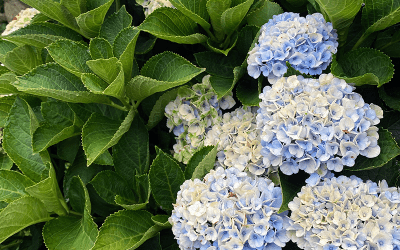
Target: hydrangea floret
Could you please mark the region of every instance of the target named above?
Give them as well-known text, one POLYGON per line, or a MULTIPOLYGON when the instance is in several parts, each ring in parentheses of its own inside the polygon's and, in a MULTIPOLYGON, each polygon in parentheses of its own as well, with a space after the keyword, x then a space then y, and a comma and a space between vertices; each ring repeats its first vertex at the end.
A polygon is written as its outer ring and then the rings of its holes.
POLYGON ((240 107, 232 112, 224 114, 220 122, 215 124, 208 132, 204 141, 204 146, 213 145, 218 145, 217 162, 215 166, 232 167, 238 168, 241 171, 249 171, 253 174, 258 175, 264 174, 266 169, 269 170, 273 170, 270 168, 266 168, 263 163, 262 156, 260 152, 262 148, 260 142, 260 130, 257 129, 256 118, 258 108, 246 108, 240 107))
POLYGON ((163 7, 175 8, 171 3, 169 0, 142 0, 138 2, 143 7, 145 16, 147 17, 148 16, 157 9, 163 7))
POLYGON ((257 118, 257 125, 261 132, 261 140, 263 160, 266 166, 278 166, 285 175, 297 174, 300 169, 310 174, 316 173, 321 177, 325 175, 328 170, 339 172, 346 166, 351 167, 355 164, 355 160, 359 154, 372 159, 380 154, 380 148, 377 142, 379 137, 377 125, 383 116, 383 111, 379 106, 365 103, 361 95, 352 91, 356 88, 349 85, 343 80, 336 78, 331 74, 323 74, 317 79, 306 78, 299 76, 281 77, 272 87, 267 85, 259 96, 261 100, 257 118))
POLYGON ((302 249, 314 250, 363 249, 400 250, 400 234, 399 191, 396 187, 389 187, 384 179, 378 184, 369 180, 365 183, 359 178, 355 176, 348 177, 341 176, 336 178, 326 178, 316 186, 304 186, 294 199, 288 205, 291 211, 290 222, 287 233, 288 237, 302 249))
POLYGON ((285 246, 289 239, 286 235, 286 230, 288 222, 287 212, 276 214, 282 202, 281 187, 275 187, 272 181, 266 178, 253 178, 233 167, 225 170, 221 166, 205 176, 203 181, 198 179, 185 181, 177 195, 177 199, 169 221, 172 225, 172 230, 178 242, 180 249, 221 250, 280 249, 285 246))
POLYGON ((167 127, 175 134, 177 142, 173 147, 175 153, 174 156, 177 160, 186 164, 196 150, 204 145, 204 139, 207 132, 212 126, 220 121, 222 116, 222 110, 229 109, 235 105, 235 102, 232 96, 232 92, 218 100, 216 95, 212 88, 209 80, 210 74, 202 78, 202 83, 195 84, 190 88, 181 88, 176 99, 168 104, 165 108, 165 114, 167 118, 167 127))
POLYGON ((248 66, 248 74, 254 78, 258 78, 261 73, 266 77, 274 79, 283 76, 287 70, 286 62, 289 62, 292 67, 304 74, 317 75, 321 74, 323 70, 325 70, 332 60, 332 54, 336 54, 338 45, 336 31, 330 22, 326 22, 322 14, 318 13, 301 17, 296 13, 287 12, 279 15, 276 15, 261 27, 260 34, 258 41, 255 46, 249 53, 247 60, 248 66))
POLYGON ((21 28, 25 27, 30 24, 31 21, 34 16, 40 12, 34 8, 28 8, 19 12, 19 13, 11 22, 7 24, 6 28, 2 34, 2 36, 8 35, 17 30, 21 28))

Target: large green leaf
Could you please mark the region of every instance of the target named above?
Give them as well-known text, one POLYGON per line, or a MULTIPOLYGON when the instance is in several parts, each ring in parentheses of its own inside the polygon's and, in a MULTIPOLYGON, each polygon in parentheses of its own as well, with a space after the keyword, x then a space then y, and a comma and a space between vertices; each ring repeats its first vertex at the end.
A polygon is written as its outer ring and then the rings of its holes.
POLYGON ((202 148, 196 152, 194 154, 190 159, 185 169, 185 179, 192 179, 192 180, 196 178, 201 179, 206 174, 214 167, 216 154, 217 154, 217 147, 215 146, 207 146, 202 148))
POLYGON ((0 154, 0 170, 10 170, 12 168, 13 164, 12 160, 10 159, 6 153, 2 154, 0 154))
POLYGON ((114 0, 110 0, 98 7, 87 12, 80 14, 76 19, 78 25, 83 35, 87 37, 94 37, 98 36, 100 29, 108 10, 111 6, 114 0))
POLYGON ((86 0, 61 0, 61 2, 60 3, 68 9, 74 17, 76 17, 78 16, 82 13, 86 12, 86 0))
POLYGON ((384 87, 381 87, 379 90, 379 95, 385 103, 387 105, 391 108, 396 110, 400 111, 400 95, 396 88, 395 91, 386 91, 384 87), (389 92, 390 94, 390 95, 388 94, 389 92))
POLYGON ((91 73, 90 68, 87 66, 86 61, 91 60, 91 57, 88 49, 85 45, 68 40, 60 40, 53 43, 47 47, 49 53, 55 62, 59 64, 67 70, 79 77, 80 77, 82 73, 91 73))
POLYGON ((16 80, 16 74, 12 72, 8 72, 6 73, 2 73, 4 74, 0 75, 0 93, 3 94, 11 94, 20 92, 11 84, 14 83, 16 80))
POLYGON ((197 24, 193 20, 186 16, 182 14, 179 10, 170 8, 163 7, 156 10, 148 16, 145 20, 138 28, 155 36, 159 38, 171 41, 176 43, 191 44, 202 43, 208 39, 205 35, 198 33, 197 24))
POLYGON ((20 75, 24 74, 42 63, 41 59, 36 52, 33 47, 28 45, 24 45, 16 48, 6 54, 3 62, 6 67, 20 75))
POLYGON ((367 84, 380 86, 390 81, 394 73, 393 65, 389 57, 380 51, 369 48, 360 48, 356 50, 353 50, 345 54, 338 60, 333 60, 331 68, 332 74, 339 78, 346 80, 346 82, 355 84, 355 86, 359 86, 367 84))
POLYGON ((82 180, 78 177, 73 177, 71 181, 70 199, 71 205, 80 202, 76 207, 77 211, 83 214, 82 218, 77 217, 63 216, 59 217, 54 220, 47 222, 43 229, 43 236, 46 246, 50 249, 80 249, 85 250, 93 247, 98 234, 97 226, 94 222, 90 214, 91 212, 91 206, 88 192, 82 180))
POLYGON ((178 88, 176 88, 166 92, 159 97, 159 98, 154 105, 150 113, 148 122, 146 126, 148 130, 150 130, 160 122, 165 116, 165 108, 169 102, 175 100, 178 94, 178 88))
POLYGON ((126 28, 131 26, 132 22, 132 16, 126 11, 125 6, 122 6, 117 12, 111 15, 104 20, 104 22, 101 27, 99 36, 105 39, 111 44, 113 44, 116 37, 119 33, 121 31, 126 28))
POLYGON ((24 189, 35 184, 34 182, 27 177, 16 171, 4 170, 0 170, 0 201, 4 201, 10 203, 15 200, 25 196, 30 196, 24 189))
POLYGON ((80 31, 76 21, 74 17, 65 6, 61 5, 58 1, 50 0, 43 0, 39 1, 35 0, 23 0, 23 2, 34 8, 38 10, 45 15, 55 20, 76 31, 80 31))
POLYGON ((170 1, 174 7, 181 11, 182 13, 190 18, 195 22, 201 25, 204 29, 208 29, 210 28, 210 24, 208 22, 209 17, 206 6, 207 2, 207 0, 170 0, 170 1))
POLYGON ((114 120, 98 114, 99 113, 93 113, 84 126, 82 130, 82 142, 85 153, 87 157, 88 166, 92 164, 95 160, 109 148, 118 143, 119 139, 128 131, 135 115, 135 111, 131 110, 126 116, 124 121, 114 120))
POLYGON ((91 40, 89 46, 90 54, 92 58, 92 59, 96 60, 97 59, 107 59, 113 57, 113 51, 112 46, 108 41, 103 38, 100 38, 98 37, 91 40))
POLYGON ((379 129, 379 137, 378 144, 380 148, 381 152, 377 157, 373 158, 369 158, 359 155, 356 160, 354 166, 350 168, 345 168, 350 171, 367 170, 381 167, 400 154, 400 148, 395 141, 392 136, 390 132, 386 129, 379 129))
POLYGON ((119 195, 116 196, 115 201, 117 204, 129 210, 137 210, 145 208, 146 206, 149 202, 151 192, 150 191, 150 187, 149 176, 146 174, 142 175, 136 175, 134 178, 134 183, 133 187, 137 197, 137 201, 133 203, 134 202, 130 201, 119 195))
POLYGON ((236 95, 243 105, 250 106, 258 106, 260 102, 260 100, 259 96, 261 92, 262 81, 263 77, 258 78, 257 82, 249 76, 245 76, 240 80, 238 85, 236 89, 236 95))
POLYGON ((2 146, 8 155, 24 174, 32 180, 38 182, 41 180, 43 173, 48 171, 48 168, 43 161, 40 155, 36 153, 33 153, 32 144, 32 133, 37 127, 37 120, 31 107, 23 100, 17 97, 12 107, 11 107, 7 122, 3 132, 3 142, 2 146))
POLYGON ((379 32, 375 42, 374 47, 379 50, 391 57, 395 57, 399 58, 400 56, 400 31, 397 27, 393 26, 392 27, 382 32, 379 32))
POLYGON ((353 48, 357 48, 368 36, 374 32, 382 30, 399 22, 400 22, 400 1, 396 0, 364 0, 365 5, 362 11, 362 24, 364 28, 364 32, 353 48))
POLYGON ((282 196, 282 204, 278 212, 279 213, 289 210, 288 203, 293 200, 293 199, 301 189, 302 186, 305 185, 305 179, 302 178, 303 176, 294 175, 288 176, 279 171, 279 184, 281 188, 282 196))
POLYGON ((6 239, 14 234, 27 227, 34 224, 44 222, 53 219, 48 213, 45 206, 39 199, 32 197, 23 197, 11 203, 0 212, 0 244, 6 239))
POLYGON ((134 77, 129 83, 127 87, 127 95, 134 100, 141 100, 157 92, 161 92, 173 87, 181 85, 187 82, 204 71, 204 69, 198 68, 185 59, 176 54, 166 51, 155 56, 148 60, 141 70, 141 75, 134 77))
POLYGON ((84 86, 79 78, 66 70, 59 65, 54 63, 48 63, 48 64, 39 66, 27 74, 18 78, 18 79, 13 85, 20 91, 31 94, 41 96, 50 97, 67 102, 84 103, 110 103, 110 100, 105 96, 95 94, 88 91, 84 86))
POLYGON ((130 187, 133 187, 134 182, 133 177, 137 174, 141 175, 147 173, 149 168, 149 135, 147 130, 145 126, 139 116, 135 116, 129 129, 121 138, 117 144, 113 148, 113 159, 114 165, 116 172, 123 176, 128 183, 130 187))
POLYGON ((55 212, 59 215, 66 215, 68 211, 68 208, 64 200, 64 198, 60 190, 57 180, 55 171, 51 164, 47 164, 50 165, 48 176, 49 177, 32 186, 26 188, 26 192, 32 196, 41 200, 46 207, 47 211, 51 213, 51 212, 55 212))
POLYGON ((340 1, 330 0, 314 0, 318 3, 321 10, 325 17, 326 21, 330 21, 335 29, 336 29, 339 37, 339 43, 342 44, 344 43, 347 37, 348 30, 354 18, 360 9, 362 5, 363 1, 361 0, 344 0, 340 1))
POLYGON ((180 189, 180 186, 185 180, 184 174, 178 164, 169 156, 162 151, 158 149, 158 155, 154 160, 151 166, 149 175, 152 194, 157 203, 165 210, 172 210, 173 206, 172 204, 176 202, 177 193, 180 189))
POLYGON ((126 81, 130 80, 131 78, 133 65, 135 48, 136 44, 140 32, 137 28, 129 27, 122 30, 116 37, 114 41, 113 48, 114 55, 117 57, 122 64, 126 81))
POLYGON ((229 35, 233 33, 239 26, 253 3, 254 0, 246 0, 237 5, 226 10, 222 13, 221 18, 221 23, 225 34, 229 35))
POLYGON ((226 78, 233 78, 234 76, 233 71, 234 67, 238 66, 243 62, 244 58, 240 58, 238 52, 234 51, 227 56, 209 51, 205 51, 194 54, 197 64, 201 67, 206 68, 206 72, 212 75, 215 75, 226 78))
POLYGON ((231 0, 223 0, 225 1, 217 0, 208 0, 206 6, 207 10, 209 14, 211 23, 216 37, 218 40, 222 40, 224 37, 225 31, 224 31, 221 19, 222 13, 229 8, 230 8, 231 4, 231 0))
POLYGON ((6 123, 9 112, 15 100, 15 96, 4 96, 0 98, 0 127, 4 127, 6 123))
POLYGON ((246 17, 247 23, 250 25, 254 25, 260 28, 263 25, 273 18, 274 15, 278 15, 284 12, 283 11, 283 10, 279 4, 267 0, 263 0, 264 3, 258 8, 254 10, 249 12, 246 17))
POLYGON ((41 112, 45 121, 40 124, 40 125, 33 134, 32 145, 34 152, 39 152, 44 150, 48 148, 48 147, 66 139, 72 137, 76 135, 80 135, 83 123, 66 103, 60 102, 48 101, 50 102, 43 102, 41 105, 41 112))
POLYGON ((0 40, 0 62, 4 62, 5 55, 9 52, 13 50, 13 49, 17 47, 17 45, 9 41, 4 40, 0 40))
POLYGON ((142 211, 122 210, 108 217, 103 224, 101 228, 93 250, 97 250, 99 249, 103 250, 110 249, 108 250, 125 249, 135 249, 143 243, 157 234, 162 228, 154 223, 151 219, 152 215, 146 211, 142 211))
POLYGON ((69 39, 73 40, 78 41, 82 40, 82 36, 74 31, 64 26, 57 24, 46 22, 38 22, 28 26, 15 31, 9 35, 2 38, 9 41, 21 43, 34 46, 39 48, 43 48, 56 41, 62 39, 69 39))

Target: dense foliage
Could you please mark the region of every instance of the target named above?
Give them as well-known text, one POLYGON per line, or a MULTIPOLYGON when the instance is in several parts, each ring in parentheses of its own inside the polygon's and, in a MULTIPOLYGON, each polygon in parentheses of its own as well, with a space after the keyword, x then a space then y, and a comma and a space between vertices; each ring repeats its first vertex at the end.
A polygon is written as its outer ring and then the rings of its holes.
POLYGON ((397 207, 400 202, 399 194, 400 126, 400 86, 393 76, 400 58, 400 0, 394 0, 194 0, 21 0, 40 12, 0 38, 0 125, 3 135, 0 156, 0 249, 180 249, 314 249, 354 249, 365 246, 386 249, 400 249, 397 207))

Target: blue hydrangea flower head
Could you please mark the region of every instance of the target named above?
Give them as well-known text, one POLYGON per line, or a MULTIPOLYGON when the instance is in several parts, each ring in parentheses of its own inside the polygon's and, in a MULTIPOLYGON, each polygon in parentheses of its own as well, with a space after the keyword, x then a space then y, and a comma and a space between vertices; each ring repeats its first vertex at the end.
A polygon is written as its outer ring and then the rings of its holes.
POLYGON ((334 77, 330 74, 323 74, 317 79, 309 79, 299 76, 282 77, 271 86, 267 86, 259 96, 261 100, 257 118, 257 126, 261 132, 261 141, 263 161, 266 166, 279 167, 282 172, 287 175, 297 174, 300 169, 312 175, 308 181, 315 184, 319 181, 318 177, 324 177, 328 171, 341 172, 344 166, 352 167, 359 154, 372 159, 380 154, 380 148, 377 142, 379 138, 377 125, 383 116, 383 111, 379 106, 372 104, 366 104, 360 94, 353 92, 354 88, 344 81, 334 77))
POLYGON ((322 182, 314 186, 306 185, 288 205, 291 212, 287 236, 302 249, 319 249, 324 250, 355 249, 400 249, 400 215, 398 211, 398 203, 391 200, 393 194, 398 195, 398 187, 389 187, 384 179, 378 184, 369 180, 365 182, 355 176, 348 177, 344 176, 324 178, 322 182))
POLYGON ((275 187, 272 181, 267 178, 252 178, 245 173, 233 167, 226 170, 220 167, 206 175, 202 181, 198 179, 185 181, 177 195, 177 199, 169 221, 172 225, 172 230, 178 242, 180 249, 196 249, 221 250, 244 249, 252 250, 261 249, 282 249, 290 239, 286 236, 286 229, 289 225, 287 212, 276 214, 282 203, 281 187, 275 187))
POLYGON ((190 88, 186 87, 182 87, 179 89, 177 98, 165 106, 165 114, 167 118, 167 127, 173 132, 176 137, 177 142, 173 147, 175 152, 174 157, 178 160, 186 164, 193 154, 196 149, 203 146, 205 136, 208 130, 221 119, 223 110, 232 108, 235 104, 232 93, 230 93, 218 100, 217 96, 213 90, 209 81, 210 74, 202 78, 202 83, 195 84, 190 88))
POLYGON ((257 78, 262 74, 270 79, 275 79, 284 75, 287 70, 286 62, 289 62, 292 67, 304 74, 317 75, 321 74, 323 70, 325 70, 332 60, 332 54, 336 54, 338 45, 336 31, 330 22, 326 22, 322 14, 318 13, 301 17, 296 13, 288 12, 275 16, 262 26, 258 42, 255 46, 249 53, 247 60, 248 65, 247 69, 250 76, 257 78))

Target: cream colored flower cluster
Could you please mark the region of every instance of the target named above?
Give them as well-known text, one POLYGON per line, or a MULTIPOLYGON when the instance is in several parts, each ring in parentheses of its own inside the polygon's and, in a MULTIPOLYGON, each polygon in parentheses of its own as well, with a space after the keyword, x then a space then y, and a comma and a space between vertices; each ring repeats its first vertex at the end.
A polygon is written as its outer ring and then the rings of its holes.
POLYGON ((15 17, 16 19, 17 20, 12 20, 6 27, 5 31, 2 34, 2 36, 8 35, 17 30, 21 28, 25 27, 30 24, 31 21, 35 14, 41 13, 39 11, 33 8, 28 8, 23 10, 15 17))
POLYGON ((145 0, 139 3, 139 4, 143 6, 145 15, 146 17, 148 16, 157 9, 163 7, 175 8, 171 3, 169 0, 145 0))

